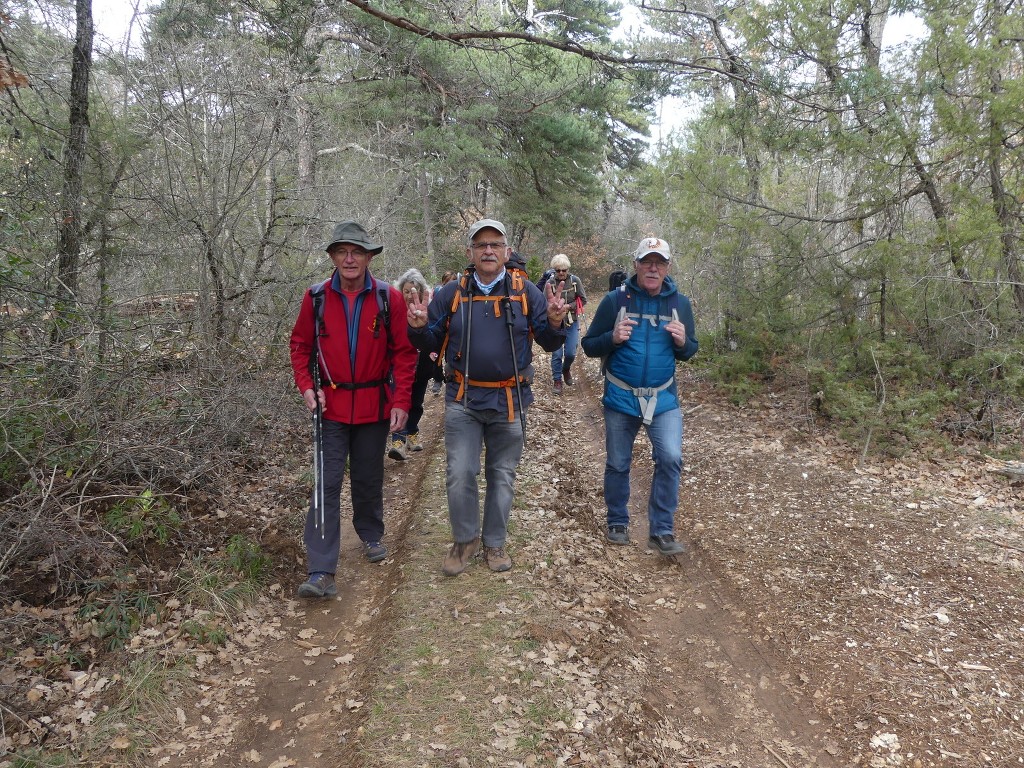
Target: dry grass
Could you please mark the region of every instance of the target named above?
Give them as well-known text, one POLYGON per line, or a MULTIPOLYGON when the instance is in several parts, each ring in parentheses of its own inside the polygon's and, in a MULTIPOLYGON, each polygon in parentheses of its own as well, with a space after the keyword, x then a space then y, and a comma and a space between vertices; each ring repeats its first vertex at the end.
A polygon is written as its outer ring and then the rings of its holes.
MULTIPOLYGON (((552 623, 558 618, 533 601, 530 584, 515 575, 532 569, 520 545, 527 532, 521 524, 511 527, 509 548, 517 562, 510 575, 491 574, 482 561, 476 561, 457 578, 444 577, 438 566, 451 540, 446 508, 421 508, 419 523, 406 538, 409 556, 404 569, 408 577, 395 599, 391 645, 381 650, 383 674, 374 694, 361 741, 367 766, 443 766, 481 764, 488 754, 500 754, 503 765, 530 759, 535 765, 554 764, 554 755, 544 758, 544 745, 553 733, 567 728, 572 715, 556 683, 539 680, 533 664, 543 645, 523 632, 525 622, 552 623)), ((444 499, 443 464, 428 474, 421 499, 444 499)), ((530 497, 529 488, 518 496, 530 497)))

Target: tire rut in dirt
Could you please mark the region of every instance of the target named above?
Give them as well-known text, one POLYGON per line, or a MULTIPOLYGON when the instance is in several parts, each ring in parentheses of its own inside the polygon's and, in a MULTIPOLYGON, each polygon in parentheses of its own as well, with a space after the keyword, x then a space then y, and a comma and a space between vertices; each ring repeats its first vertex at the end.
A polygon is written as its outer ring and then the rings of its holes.
MULTIPOLYGON (((822 766, 838 765, 832 756, 839 750, 820 714, 798 690, 799 674, 770 643, 760 640, 758 627, 746 621, 749 612, 742 599, 716 572, 716 564, 683 532, 700 521, 692 519, 693 500, 686 494, 688 466, 684 471, 676 522, 677 537, 687 548, 686 554, 668 559, 646 551, 647 531, 646 506, 653 469, 649 443, 641 430, 634 451, 630 505, 630 546, 605 545, 609 558, 621 564, 623 587, 632 601, 645 607, 641 611, 620 613, 638 644, 638 652, 649 658, 649 682, 645 696, 653 719, 677 726, 684 732, 699 733, 708 751, 724 750, 742 764, 759 764, 771 754, 788 755, 822 766)), ((555 400, 556 409, 572 408, 572 414, 550 422, 569 426, 562 439, 576 447, 574 452, 561 452, 557 461, 560 476, 572 477, 578 491, 588 486, 590 505, 576 505, 577 522, 603 539, 605 528, 603 493, 604 428, 600 402, 601 378, 595 361, 587 361, 586 366, 578 366, 577 385, 555 400)), ((687 430, 701 430, 700 411, 685 424, 687 430)), ((681 383, 681 391, 697 389, 681 383)))

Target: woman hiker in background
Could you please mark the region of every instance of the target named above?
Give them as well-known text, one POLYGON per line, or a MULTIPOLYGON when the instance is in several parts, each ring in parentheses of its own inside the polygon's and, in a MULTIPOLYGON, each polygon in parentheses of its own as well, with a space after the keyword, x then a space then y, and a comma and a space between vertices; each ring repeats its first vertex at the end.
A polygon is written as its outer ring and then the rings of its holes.
MULTIPOLYGON (((431 381, 429 388, 432 395, 440 395, 445 381, 445 376, 443 366, 443 361, 439 359, 437 353, 435 352, 429 354, 435 365, 431 381)), ((453 270, 447 270, 442 274, 441 281, 434 289, 434 294, 443 286, 458 276, 453 270)))
POLYGON ((563 297, 568 311, 565 319, 566 333, 565 343, 552 353, 551 361, 554 394, 562 394, 563 384, 572 386, 573 381, 570 369, 576 356, 580 337, 580 328, 579 323, 587 298, 582 282, 579 277, 569 272, 571 265, 569 258, 564 254, 558 254, 550 260, 550 269, 542 278, 537 286, 543 291, 546 283, 550 281, 553 286, 564 283, 563 297))
MULTIPOLYGON (((393 433, 388 454, 390 458, 400 461, 405 460, 410 452, 416 452, 424 450, 419 438, 419 423, 424 411, 424 401, 427 388, 437 371, 436 358, 425 352, 418 352, 418 356, 412 388, 412 397, 408 420, 404 428, 393 433)), ((402 292, 406 307, 413 303, 422 304, 429 303, 431 293, 425 279, 419 270, 413 268, 404 273, 395 283, 395 287, 402 292)))

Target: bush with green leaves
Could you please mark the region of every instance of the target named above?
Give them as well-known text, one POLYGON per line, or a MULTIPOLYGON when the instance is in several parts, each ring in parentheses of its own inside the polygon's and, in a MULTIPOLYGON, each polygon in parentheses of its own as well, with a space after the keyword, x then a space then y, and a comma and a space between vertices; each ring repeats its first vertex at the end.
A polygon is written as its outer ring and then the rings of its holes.
POLYGON ((150 489, 146 489, 137 496, 117 503, 106 514, 104 518, 105 523, 112 532, 122 535, 130 541, 144 543, 154 542, 166 546, 172 534, 178 531, 182 525, 182 519, 175 509, 162 497, 158 496, 150 489))
POLYGON ((772 380, 778 373, 776 366, 784 348, 784 340, 765 325, 752 321, 744 325, 732 326, 728 334, 722 331, 702 336, 701 345, 708 352, 697 360, 711 380, 719 385, 729 394, 730 400, 736 404, 743 403, 762 390, 764 382, 772 380))
POLYGON ((196 619, 183 622, 182 627, 183 631, 198 643, 204 644, 221 646, 226 643, 228 635, 227 629, 214 620, 208 622, 196 619))
POLYGON ((852 442, 864 442, 870 438, 879 450, 898 455, 928 440, 942 442, 938 427, 959 393, 945 375, 940 362, 917 346, 892 341, 867 347, 836 358, 833 365, 818 363, 808 368, 808 383, 813 405, 818 414, 837 423, 841 435, 852 442))
POLYGON ((269 573, 271 566, 271 559, 261 549, 257 543, 253 542, 243 535, 235 534, 230 539, 226 548, 226 554, 228 565, 245 578, 257 583, 262 583, 269 573))
POLYGON ((79 618, 91 624, 93 634, 102 641, 108 650, 117 650, 125 646, 149 615, 160 612, 160 607, 155 597, 145 590, 122 588, 113 584, 129 583, 126 579, 101 579, 90 582, 87 586, 87 596, 78 612, 79 618))
POLYGON ((1024 344, 1017 343, 996 346, 959 359, 949 364, 949 379, 959 383, 956 411, 947 422, 946 429, 958 436, 979 437, 999 446, 1000 451, 1010 457, 1020 456, 1024 437, 1024 421, 1021 417, 1021 403, 1024 399, 1024 344))

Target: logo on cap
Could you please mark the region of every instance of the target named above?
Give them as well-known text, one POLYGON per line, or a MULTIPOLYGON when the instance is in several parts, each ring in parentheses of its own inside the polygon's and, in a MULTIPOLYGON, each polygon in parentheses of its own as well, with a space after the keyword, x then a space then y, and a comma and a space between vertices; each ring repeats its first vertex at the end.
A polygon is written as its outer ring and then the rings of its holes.
POLYGON ((639 261, 649 254, 654 253, 660 256, 667 261, 671 259, 671 252, 668 243, 660 238, 650 237, 642 239, 636 250, 634 260, 639 261))

